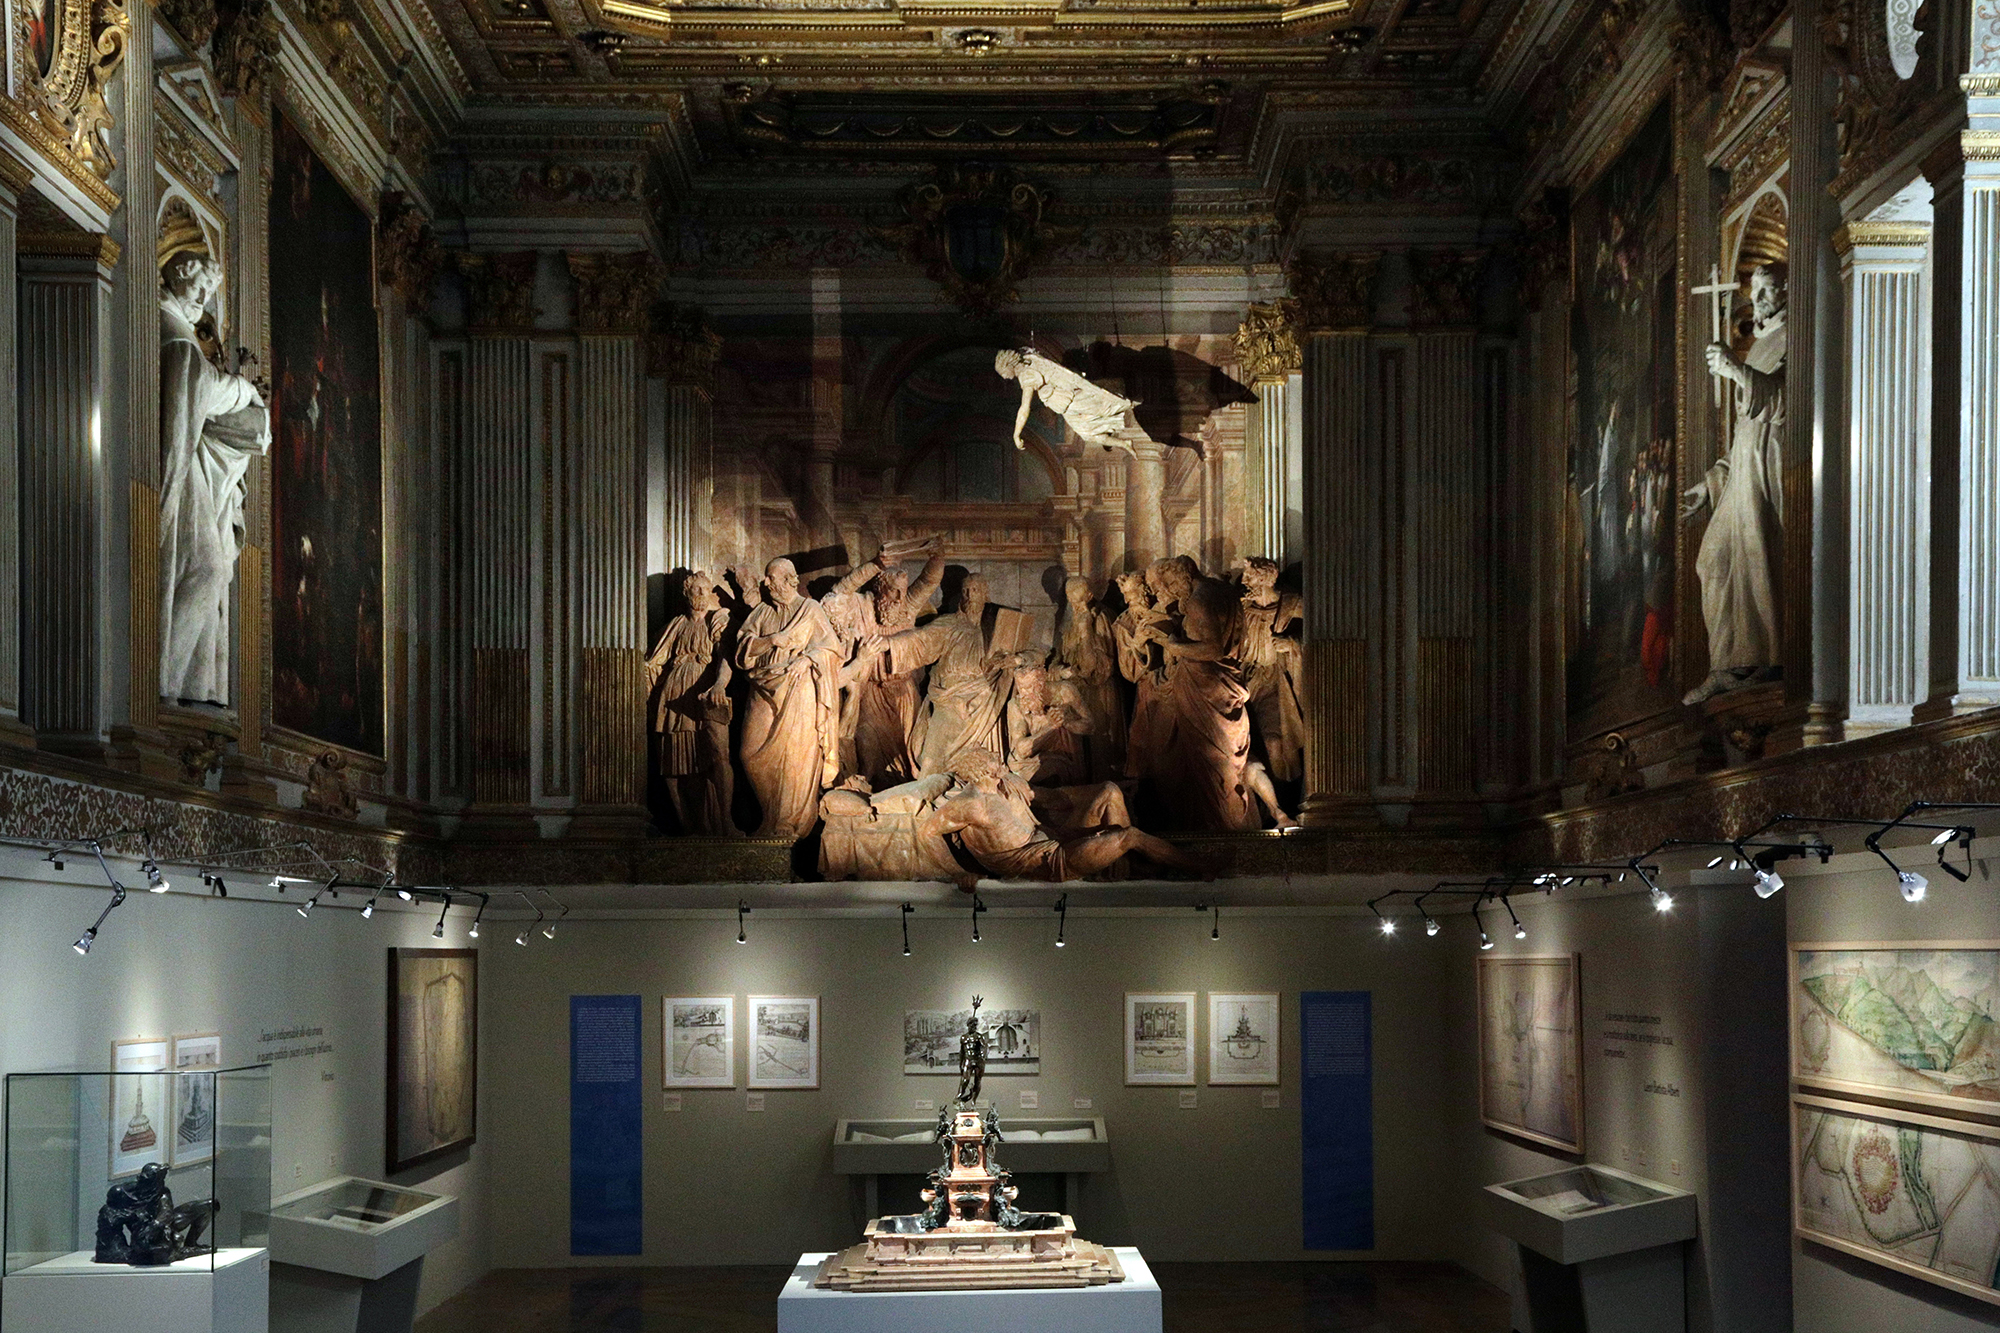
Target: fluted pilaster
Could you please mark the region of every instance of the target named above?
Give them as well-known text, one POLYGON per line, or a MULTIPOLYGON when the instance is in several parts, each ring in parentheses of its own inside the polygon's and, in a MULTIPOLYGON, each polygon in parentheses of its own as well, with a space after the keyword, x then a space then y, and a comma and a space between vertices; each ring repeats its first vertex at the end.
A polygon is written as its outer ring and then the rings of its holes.
POLYGON ((643 679, 645 598, 644 471, 640 444, 642 387, 639 339, 633 336, 586 335, 582 340, 580 362, 578 589, 581 638, 582 806, 618 810, 644 828, 644 701, 643 679))
POLYGON ((154 144, 154 71, 151 41, 129 42, 123 76, 124 100, 120 165, 124 205, 114 222, 127 260, 114 277, 113 309, 116 331, 116 394, 123 408, 116 430, 125 447, 113 457, 113 473, 126 472, 126 510, 112 526, 125 532, 129 556, 126 579, 113 580, 106 594, 127 599, 122 618, 127 632, 110 637, 107 666, 124 685, 115 695, 125 723, 145 734, 158 723, 161 704, 160 401, 160 345, 157 195, 154 144))
POLYGON ((530 678, 533 465, 535 458, 526 390, 533 384, 533 357, 527 337, 482 332, 469 339, 466 355, 458 520, 459 554, 456 571, 468 650, 472 796, 475 806, 526 806, 530 792, 530 678))
POLYGON ((1236 334, 1237 357, 1243 374, 1253 384, 1257 399, 1250 413, 1247 467, 1248 549, 1242 554, 1267 556, 1285 565, 1296 558, 1301 541, 1299 502, 1295 489, 1300 479, 1298 405, 1303 357, 1297 300, 1290 299, 1251 305, 1236 334))
POLYGON ((19 327, 16 240, 20 192, 29 188, 27 171, 10 157, 0 153, 0 739, 32 743, 32 731, 19 721, 21 700, 20 639, 21 575, 20 545, 21 499, 19 468, 19 385, 16 341, 19 327))
POLYGON ((678 569, 707 569, 713 557, 713 406, 715 377, 722 339, 706 326, 698 311, 678 307, 647 337, 647 375, 664 381, 658 491, 649 525, 661 537, 661 548, 652 573, 668 573, 678 569))
POLYGON ((1850 222, 1838 235, 1847 330, 1847 389, 1849 532, 1847 735, 1907 724, 1929 681, 1928 567, 1930 424, 1925 408, 1929 375, 1924 280, 1930 226, 1922 220, 1850 222))
POLYGON ((1380 594, 1382 458, 1369 433, 1369 338, 1364 331, 1315 331, 1306 346, 1302 380, 1304 407, 1303 483, 1304 491, 1303 589, 1306 605, 1307 730, 1305 823, 1331 823, 1342 808, 1370 791, 1369 737, 1371 662, 1370 646, 1380 594))
POLYGON ((1475 696, 1475 606, 1485 604, 1477 589, 1487 494, 1478 452, 1478 400, 1481 382, 1476 361, 1475 334, 1467 328, 1418 333, 1413 361, 1414 430, 1408 446, 1409 522, 1413 541, 1412 584, 1416 634, 1414 786, 1421 792, 1463 794, 1475 785, 1472 702, 1475 696))
POLYGON ((2000 704, 2000 506, 1994 503, 2000 492, 2000 86, 1977 100, 1991 108, 1973 123, 1993 126, 1967 131, 1963 136, 1961 312, 1958 454, 1959 583, 1963 590, 1957 616, 1957 676, 1951 698, 1952 711, 1959 712, 2000 704))

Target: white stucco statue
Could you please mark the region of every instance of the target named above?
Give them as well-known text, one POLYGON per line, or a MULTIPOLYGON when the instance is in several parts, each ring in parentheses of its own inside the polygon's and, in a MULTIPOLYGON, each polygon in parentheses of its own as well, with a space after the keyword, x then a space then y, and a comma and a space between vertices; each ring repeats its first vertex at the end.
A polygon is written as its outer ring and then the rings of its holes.
POLYGON ((996 354, 995 371, 1003 378, 1017 381, 1023 393, 1013 430, 1015 448, 1025 448, 1023 433, 1036 395, 1086 443, 1134 452, 1133 441, 1148 439, 1131 412, 1137 404, 1091 383, 1088 379, 1028 348, 1018 351, 1003 349, 996 354))
POLYGON ((262 392, 249 378, 217 369, 204 355, 194 328, 221 281, 221 269, 212 259, 190 251, 170 258, 162 273, 161 438, 163 469, 161 496, 161 696, 181 702, 228 703, 231 629, 229 591, 244 542, 244 504, 247 468, 271 443, 269 415, 262 392))
POLYGON ((1721 342, 1712 343, 1705 352, 1710 373, 1734 386, 1733 424, 1727 448, 1702 481, 1686 492, 1681 516, 1688 521, 1709 507, 1712 512, 1696 558, 1709 645, 1712 668, 1707 678, 1685 696, 1684 703, 1697 704, 1720 693, 1774 676, 1781 660, 1779 598, 1783 550, 1782 459, 1785 431, 1785 275, 1782 265, 1762 265, 1754 270, 1750 284, 1755 322, 1753 344, 1741 361, 1721 342))

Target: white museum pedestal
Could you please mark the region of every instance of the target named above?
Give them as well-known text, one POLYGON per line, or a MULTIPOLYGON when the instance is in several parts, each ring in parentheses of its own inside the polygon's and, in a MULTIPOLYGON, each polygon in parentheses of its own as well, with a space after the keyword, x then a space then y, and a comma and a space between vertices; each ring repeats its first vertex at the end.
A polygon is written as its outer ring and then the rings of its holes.
POLYGON ((458 1201, 454 1196, 430 1195, 379 1182, 340 1177, 278 1199, 271 1208, 269 1233, 273 1263, 271 1283, 271 1333, 407 1333, 413 1325, 425 1254, 458 1235, 458 1201))
POLYGON ((1125 1281, 1096 1287, 1065 1289, 912 1292, 843 1292, 816 1288, 812 1282, 825 1253, 803 1254, 778 1297, 778 1333, 932 1333, 952 1329, 976 1330, 1005 1329, 1012 1333, 1161 1333, 1162 1313, 1160 1288, 1136 1247, 1117 1247, 1113 1249, 1126 1275, 1125 1281))
POLYGON ((91 1251, 78 1251, 23 1269, 0 1282, 0 1326, 14 1333, 268 1333, 270 1263, 263 1248, 231 1248, 157 1269, 93 1263, 91 1251))
POLYGON ((1493 1227, 1516 1241, 1519 1262, 1514 1321, 1521 1333, 1681 1333, 1685 1323, 1684 1243, 1696 1234, 1697 1210, 1694 1194, 1600 1165, 1592 1164, 1486 1188, 1482 1195, 1493 1227))

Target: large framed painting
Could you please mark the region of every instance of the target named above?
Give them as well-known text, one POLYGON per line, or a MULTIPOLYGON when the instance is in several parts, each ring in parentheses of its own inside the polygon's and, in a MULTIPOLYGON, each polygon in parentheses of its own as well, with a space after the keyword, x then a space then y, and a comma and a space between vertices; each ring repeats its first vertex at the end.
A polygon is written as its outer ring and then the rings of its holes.
POLYGON ((1677 200, 1669 106, 1663 101, 1598 180, 1576 198, 1571 215, 1572 304, 1571 347, 1577 377, 1569 444, 1566 540, 1568 571, 1567 698, 1572 733, 1583 737, 1655 714, 1676 703, 1672 666, 1676 622, 1677 428, 1677 200))
POLYGON ((1480 1047, 1480 1109, 1482 1122, 1491 1128, 1568 1153, 1583 1152, 1580 959, 1576 954, 1544 957, 1479 957, 1477 970, 1480 1047))
POLYGON ((2000 951, 2000 942, 1918 942, 1801 943, 1793 946, 1791 962, 1792 1075, 1798 1086, 1978 1116, 2000 1116, 2000 951))
POLYGON ((2000 1125, 1947 1119, 1916 1112, 1846 1104, 1801 1094, 1794 1098, 1794 1227, 1800 1237, 2000 1306, 2000 1125))
POLYGON ((464 1148, 476 1142, 477 958, 476 950, 391 948, 388 952, 388 1018, 385 1170, 398 1172, 464 1148))
POLYGON ((274 125, 274 173, 269 207, 272 418, 272 717, 277 726, 371 755, 383 754, 382 505, 381 379, 372 222, 292 121, 280 112, 274 125))

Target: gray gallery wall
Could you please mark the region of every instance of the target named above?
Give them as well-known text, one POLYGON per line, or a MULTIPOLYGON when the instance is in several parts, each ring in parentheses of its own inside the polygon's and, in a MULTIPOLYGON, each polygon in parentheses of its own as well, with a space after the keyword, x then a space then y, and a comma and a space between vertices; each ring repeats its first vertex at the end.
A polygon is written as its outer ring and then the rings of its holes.
MULTIPOLYGON (((387 948, 429 946, 436 915, 384 909, 365 922, 353 908, 323 905, 302 921, 292 903, 212 900, 192 873, 165 896, 137 891, 113 914, 87 959, 68 947, 110 899, 95 862, 73 856, 60 876, 29 853, 0 849, 0 1070, 106 1069, 115 1039, 218 1031, 225 1064, 248 1063, 271 1051, 330 1045, 332 1049, 273 1061, 273 1191, 279 1195, 341 1173, 382 1178, 387 948), (318 1037, 265 1044, 260 1034, 302 1028, 324 1029, 318 1037)), ((461 1235, 428 1258, 419 1305, 426 1310, 479 1277, 488 1268, 481 1206, 490 1056, 481 1044, 481 1142, 466 1153, 394 1178, 401 1183, 461 1196, 461 1235)), ((134 864, 117 868, 127 886, 144 884, 134 864)), ((463 921, 455 921, 444 943, 463 948, 463 921)))
POLYGON ((1455 1172, 1440 1146, 1447 1078, 1440 954, 1389 948, 1365 915, 1222 915, 1222 941, 1211 942, 1209 917, 1183 909, 1167 914, 1069 917, 1067 948, 1053 949, 1054 917, 986 915, 977 946, 962 914, 913 920, 913 957, 902 958, 896 917, 751 915, 746 946, 734 945, 735 918, 568 921, 555 949, 489 951, 482 1048, 489 1076, 482 1105, 484 1146, 509 1166, 491 1178, 491 1228, 496 1267, 568 1264, 567 998, 573 993, 635 993, 645 997, 645 1263, 780 1263, 859 1240, 849 1186, 830 1172, 830 1144, 838 1117, 925 1116, 911 1102, 951 1096, 949 1079, 901 1074, 901 1015, 905 1008, 961 1008, 975 991, 994 1007, 1039 1007, 1046 1028, 1042 1074, 991 1080, 992 1097, 1005 1109, 1023 1088, 1039 1091, 1042 1116, 1072 1114, 1073 1099, 1087 1096, 1106 1121, 1115 1168, 1092 1183, 1077 1218, 1087 1237, 1104 1243, 1135 1244, 1157 1260, 1302 1258, 1296 1022, 1300 989, 1370 990, 1374 996, 1377 1252, 1383 1258, 1445 1258, 1456 1229, 1445 1187, 1455 1172), (1285 1026, 1280 1109, 1263 1110, 1259 1089, 1198 1087, 1196 1108, 1183 1111, 1174 1087, 1123 1087, 1122 1010, 1126 990, 1282 991, 1285 1026), (768 1092, 765 1112, 747 1112, 745 1090, 686 1090, 678 1113, 663 1110, 659 1041, 661 996, 735 994, 739 1003, 738 1077, 742 1068, 741 1004, 749 993, 822 997, 821 1090, 768 1092))

